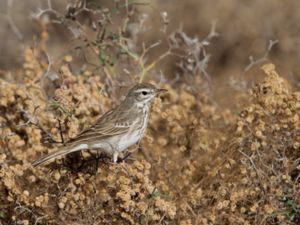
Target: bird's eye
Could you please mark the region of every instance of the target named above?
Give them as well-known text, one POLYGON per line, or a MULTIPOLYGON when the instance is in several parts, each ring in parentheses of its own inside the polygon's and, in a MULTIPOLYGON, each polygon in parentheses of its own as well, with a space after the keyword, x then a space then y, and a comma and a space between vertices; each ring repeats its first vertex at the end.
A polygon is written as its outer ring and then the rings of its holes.
POLYGON ((147 95, 149 93, 145 91, 142 91, 143 96, 144 95, 147 95))

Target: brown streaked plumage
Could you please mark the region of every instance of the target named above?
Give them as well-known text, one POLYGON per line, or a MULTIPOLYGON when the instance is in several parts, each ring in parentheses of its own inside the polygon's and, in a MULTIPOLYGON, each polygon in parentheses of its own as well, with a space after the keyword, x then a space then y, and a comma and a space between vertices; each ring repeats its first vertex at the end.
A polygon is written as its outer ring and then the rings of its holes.
POLYGON ((33 163, 33 166, 38 166, 46 163, 51 160, 68 154, 86 149, 96 149, 109 154, 113 156, 113 161, 116 162, 118 157, 119 152, 122 152, 132 145, 137 143, 142 138, 147 125, 150 105, 154 97, 159 93, 166 90, 162 89, 158 89, 153 85, 146 83, 142 83, 134 86, 128 93, 125 99, 117 106, 100 117, 94 125, 83 131, 74 138, 69 140, 64 146, 62 146, 56 151, 39 159, 33 163))

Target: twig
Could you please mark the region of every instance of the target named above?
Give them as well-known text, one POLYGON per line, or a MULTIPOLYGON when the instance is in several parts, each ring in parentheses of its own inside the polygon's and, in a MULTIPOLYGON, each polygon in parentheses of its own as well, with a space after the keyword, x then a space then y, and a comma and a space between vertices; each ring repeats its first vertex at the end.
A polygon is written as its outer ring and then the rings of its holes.
POLYGON ((60 133, 61 141, 62 144, 65 144, 65 141, 64 140, 62 128, 60 119, 58 119, 60 133))
POLYGON ((160 13, 160 14, 164 24, 162 25, 164 25, 162 29, 160 30, 164 33, 166 33, 168 25, 169 25, 170 21, 168 17, 168 13, 165 11, 163 12, 160 13))
POLYGON ((246 67, 244 70, 244 72, 245 72, 249 71, 252 67, 263 62, 268 61, 268 56, 270 52, 274 45, 275 45, 280 41, 278 40, 269 40, 269 43, 267 48, 263 56, 260 58, 256 60, 254 60, 254 58, 251 54, 249 57, 250 62, 246 67))
MULTIPOLYGON (((264 191, 264 192, 266 191, 264 187, 261 183, 261 180, 260 171, 258 170, 254 162, 250 156, 249 156, 245 153, 239 149, 237 150, 248 159, 252 165, 252 166, 254 169, 257 175, 260 182, 260 184, 262 188, 264 191)), ((262 173, 264 174, 267 179, 268 177, 262 170, 261 173, 262 173)))
POLYGON ((22 112, 26 119, 29 119, 24 123, 17 126, 20 127, 25 126, 30 124, 34 124, 36 120, 36 113, 40 106, 35 106, 33 113, 33 115, 32 116, 28 114, 28 112, 24 110, 20 111, 22 112))
POLYGON ((34 217, 35 221, 34 225, 37 225, 39 222, 41 220, 47 217, 48 217, 48 215, 40 216, 38 217, 33 211, 26 207, 21 205, 20 203, 16 203, 19 205, 14 208, 15 210, 19 210, 19 209, 21 210, 20 214, 21 214, 25 211, 27 212, 34 217))
POLYGON ((160 219, 158 224, 161 224, 166 215, 166 211, 160 219))
POLYGON ((41 220, 48 217, 48 215, 44 215, 44 216, 39 217, 35 219, 35 221, 34 225, 37 225, 40 221, 41 220))
POLYGON ((14 0, 8 0, 7 3, 7 9, 6 18, 12 30, 20 41, 22 41, 24 39, 23 35, 19 29, 14 22, 11 16, 11 10, 14 0))
POLYGON ((170 45, 173 50, 180 50, 184 53, 182 55, 176 54, 180 59, 177 65, 182 71, 184 75, 191 75, 193 76, 201 73, 210 84, 211 79, 207 71, 208 64, 210 59, 210 55, 206 51, 206 46, 210 45, 211 39, 219 35, 215 30, 216 28, 216 24, 217 23, 213 22, 209 33, 204 39, 200 41, 197 37, 189 37, 186 33, 182 31, 182 26, 175 32, 171 35, 170 40, 170 45))

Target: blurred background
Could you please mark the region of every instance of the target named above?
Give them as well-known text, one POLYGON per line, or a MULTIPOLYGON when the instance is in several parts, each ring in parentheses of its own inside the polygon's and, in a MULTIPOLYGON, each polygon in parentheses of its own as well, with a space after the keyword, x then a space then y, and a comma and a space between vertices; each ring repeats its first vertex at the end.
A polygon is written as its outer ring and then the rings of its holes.
MULTIPOLYGON (((223 95, 225 90, 229 93, 247 88, 260 77, 256 75, 262 63, 269 62, 275 63, 279 72, 289 80, 294 87, 299 88, 300 84, 299 52, 300 46, 299 36, 300 30, 299 20, 300 16, 297 12, 300 2, 293 0, 286 1, 258 0, 249 1, 231 0, 218 0, 214 1, 194 0, 171 0, 157 1, 135 1, 131 3, 138 6, 139 16, 130 18, 129 37, 137 49, 133 50, 140 53, 142 44, 149 45, 159 42, 160 46, 152 49, 147 54, 147 59, 154 60, 160 57, 168 48, 170 36, 180 29, 181 34, 185 35, 191 43, 195 41, 202 45, 206 40, 205 50, 202 63, 201 73, 210 79, 210 88, 220 104, 231 104, 227 97, 223 95), (141 25, 144 29, 138 29, 141 25)), ((36 45, 39 41, 42 31, 46 30, 50 37, 46 44, 48 56, 52 59, 53 64, 59 63, 63 55, 70 53, 78 44, 70 31, 70 25, 55 22, 57 12, 63 17, 67 15, 70 6, 78 4, 79 1, 61 0, 30 0, 24 1, 0 0, 0 36, 1 40, 0 47, 0 67, 3 71, 19 68, 23 61, 23 52, 26 47, 36 45), (52 9, 48 10, 50 5, 52 9)), ((171 55, 156 63, 156 73, 162 74, 170 80, 175 80, 182 76, 183 66, 178 58, 171 55)), ((111 8, 117 1, 90 0, 85 2, 88 7, 95 7, 99 9, 111 8)), ((81 13, 81 23, 90 26, 96 18, 87 13, 81 13)), ((118 24, 118 19, 125 17, 120 10, 117 16, 112 16, 112 24, 118 24)), ((184 52, 186 60, 192 53, 184 52)), ((97 57, 90 55, 91 60, 97 61, 97 57)), ((79 67, 83 65, 82 61, 76 61, 79 67)), ((202 50, 195 54, 203 54, 202 50)), ((87 30, 86 35, 91 35, 87 30)), ((194 48, 192 43, 190 49, 194 48)))
MULTIPOLYGON (((169 21, 168 30, 170 32, 182 26, 184 31, 190 36, 202 39, 209 33, 212 23, 216 23, 216 31, 219 35, 212 42, 208 50, 211 55, 211 61, 209 69, 211 75, 222 74, 232 68, 244 68, 248 65, 251 54, 256 59, 261 58, 264 54, 271 39, 280 41, 272 48, 269 59, 274 60, 281 70, 296 74, 300 71, 297 65, 299 60, 299 38, 300 26, 299 22, 300 16, 297 11, 299 8, 299 1, 292 0, 286 1, 275 1, 269 0, 263 1, 255 0, 251 1, 229 0, 203 1, 205 0, 188 0, 184 1, 176 0, 166 0, 164 1, 152 1, 147 5, 139 7, 150 17, 148 23, 152 23, 152 26, 160 24, 162 19, 159 13, 166 12, 169 21)), ((22 62, 22 51, 25 45, 32 44, 40 29, 40 27, 34 19, 34 15, 47 7, 47 0, 28 0, 24 1, 2 0, 0 2, 1 29, 0 34, 1 41, 0 46, 1 55, 0 58, 0 65, 1 69, 15 68, 22 62)), ((50 28, 51 34, 51 46, 58 43, 54 41, 66 42, 70 37, 61 33, 58 25, 54 25, 50 28)), ((52 0, 51 2, 54 9, 61 13, 65 13, 67 5, 75 1, 65 0, 52 0)), ((147 32, 148 38, 155 39, 160 38, 157 32, 151 33, 151 29, 147 32)), ((104 6, 110 1, 96 1, 94 0, 87 3, 97 2, 104 6)))

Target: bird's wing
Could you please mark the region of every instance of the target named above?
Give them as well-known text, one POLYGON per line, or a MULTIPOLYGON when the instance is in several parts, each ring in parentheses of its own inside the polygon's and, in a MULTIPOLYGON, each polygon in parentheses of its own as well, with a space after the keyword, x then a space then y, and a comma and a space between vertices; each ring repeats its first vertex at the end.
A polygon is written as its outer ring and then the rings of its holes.
POLYGON ((124 114, 117 117, 114 111, 109 111, 97 120, 95 124, 82 132, 74 138, 69 140, 64 146, 60 146, 58 150, 47 155, 39 159, 33 163, 34 167, 44 164, 51 160, 68 154, 73 152, 80 151, 83 149, 87 148, 89 143, 94 142, 113 136, 119 135, 125 133, 129 131, 132 123, 128 122, 124 123, 124 121, 128 121, 124 118, 124 114))
POLYGON ((124 114, 120 114, 117 118, 114 111, 109 111, 99 118, 94 125, 84 130, 74 138, 69 140, 67 144, 72 144, 85 142, 86 141, 99 140, 113 136, 120 135, 128 132, 130 129, 133 123, 124 118, 124 114), (126 122, 123 121, 128 121, 126 122))

